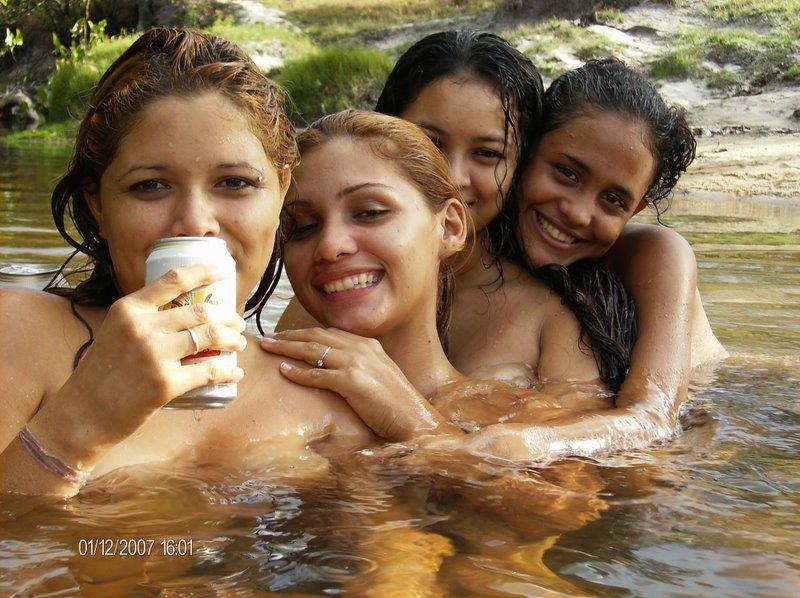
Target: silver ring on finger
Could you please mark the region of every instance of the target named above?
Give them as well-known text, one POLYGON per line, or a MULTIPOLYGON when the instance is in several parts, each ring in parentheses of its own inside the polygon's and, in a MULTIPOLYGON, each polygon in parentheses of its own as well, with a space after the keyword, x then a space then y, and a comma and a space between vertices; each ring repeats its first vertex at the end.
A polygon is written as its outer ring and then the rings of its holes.
POLYGON ((199 340, 196 334, 192 328, 186 329, 190 336, 194 349, 191 355, 197 354, 200 350, 199 340))
POLYGON ((326 346, 326 348, 321 357, 317 360, 316 365, 316 367, 321 368, 326 368, 325 361, 325 359, 328 354, 332 349, 332 347, 330 346, 326 346))

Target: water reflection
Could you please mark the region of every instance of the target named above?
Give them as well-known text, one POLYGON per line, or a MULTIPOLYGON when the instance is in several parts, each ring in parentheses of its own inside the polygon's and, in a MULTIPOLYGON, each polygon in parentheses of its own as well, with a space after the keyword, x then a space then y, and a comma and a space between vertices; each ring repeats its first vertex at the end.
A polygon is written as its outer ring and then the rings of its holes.
MULTIPOLYGON (((695 594, 791 596, 797 591, 800 519, 800 357, 800 200, 715 199, 674 201, 668 220, 687 236, 697 251, 703 297, 715 331, 734 355, 717 369, 694 373, 691 401, 681 418, 685 433, 666 446, 592 462, 571 460, 548 469, 525 471, 470 470, 457 462, 426 469, 400 460, 389 465, 367 456, 347 465, 347 476, 324 468, 310 476, 291 476, 267 467, 232 470, 210 466, 176 469, 156 465, 111 473, 82 497, 61 504, 9 497, 0 500, 0 594, 155 594, 288 592, 326 594, 377 592, 389 595, 441 594, 488 595, 640 595, 695 594), (152 539, 151 553, 132 557, 88 555, 80 546, 80 539, 152 539), (163 541, 192 541, 192 553, 165 555, 163 541)), ((8 148, 0 142, 0 262, 59 262, 69 250, 52 229, 49 202, 51 186, 67 162, 67 149, 51 152, 8 148)), ((284 280, 266 310, 264 320, 273 324, 292 291, 284 280)))

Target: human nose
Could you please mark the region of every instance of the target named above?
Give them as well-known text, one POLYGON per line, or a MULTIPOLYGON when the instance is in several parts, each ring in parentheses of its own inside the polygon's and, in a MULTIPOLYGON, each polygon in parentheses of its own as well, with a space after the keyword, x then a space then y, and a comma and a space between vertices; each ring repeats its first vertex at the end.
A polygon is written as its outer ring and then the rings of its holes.
POLYGON ((357 251, 357 245, 350 230, 344 223, 334 222, 327 222, 322 225, 316 246, 314 258, 315 262, 326 261, 332 262, 336 261, 344 256, 352 254, 357 251))
POLYGON ((573 227, 585 227, 589 225, 592 219, 592 204, 591 199, 582 194, 575 194, 577 195, 563 197, 559 202, 559 210, 567 224, 573 227))
POLYGON ((219 221, 211 198, 200 189, 188 189, 175 205, 171 236, 191 236, 195 237, 216 236, 220 233, 219 221))
POLYGON ((455 154, 450 154, 447 156, 450 165, 451 177, 453 181, 461 190, 471 186, 471 179, 468 165, 466 160, 455 154))

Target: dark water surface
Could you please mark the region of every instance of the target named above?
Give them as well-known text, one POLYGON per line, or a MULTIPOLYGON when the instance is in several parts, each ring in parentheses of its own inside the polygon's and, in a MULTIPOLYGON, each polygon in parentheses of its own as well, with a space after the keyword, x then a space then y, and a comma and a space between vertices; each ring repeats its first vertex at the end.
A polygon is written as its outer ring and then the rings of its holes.
MULTIPOLYGON (((800 582, 800 357, 800 199, 770 201, 726 198, 710 200, 677 199, 667 219, 694 244, 701 271, 701 292, 714 329, 733 355, 715 370, 696 372, 682 435, 669 445, 597 462, 573 461, 526 472, 450 467, 427 471, 400 461, 389 473, 366 454, 346 477, 309 457, 293 463, 230 471, 210 465, 185 471, 157 466, 114 472, 90 486, 80 498, 58 503, 22 498, 0 499, 0 594, 45 595, 246 595, 271 591, 336 594, 434 595, 795 596, 800 582)), ((0 264, 28 262, 59 263, 69 251, 51 227, 48 200, 53 181, 66 163, 66 151, 18 150, 0 145, 0 264)), ((283 303, 276 300, 268 316, 273 322, 283 303)), ((284 284, 278 294, 285 298, 291 293, 284 284)))

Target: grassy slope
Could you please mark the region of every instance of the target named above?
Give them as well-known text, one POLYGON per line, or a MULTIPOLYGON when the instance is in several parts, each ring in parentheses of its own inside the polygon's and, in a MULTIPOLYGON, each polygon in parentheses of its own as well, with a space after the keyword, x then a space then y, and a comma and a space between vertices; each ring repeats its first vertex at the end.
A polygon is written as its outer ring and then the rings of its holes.
MULTIPOLYGON (((282 8, 293 26, 258 24, 234 24, 230 19, 218 21, 209 29, 242 45, 249 52, 275 52, 287 62, 281 72, 270 73, 287 86, 293 98, 295 119, 301 124, 322 113, 346 106, 370 106, 391 63, 388 53, 368 49, 342 50, 342 44, 371 38, 384 29, 411 22, 457 16, 496 8, 499 0, 266 0, 262 3, 282 8)), ((706 79, 709 85, 737 90, 743 87, 777 81, 800 83, 800 0, 676 0, 677 5, 711 20, 711 26, 681 32, 666 42, 663 55, 648 66, 653 77, 706 79)), ((134 39, 130 36, 118 38, 93 50, 80 62, 63 64, 53 78, 44 97, 50 109, 51 124, 36 132, 13 135, 17 141, 57 139, 75 129, 63 124, 82 112, 89 90, 109 64, 134 39)), ((545 75, 556 76, 566 67, 556 56, 564 48, 581 60, 613 54, 619 49, 608 38, 571 21, 552 19, 500 32, 532 58, 545 75)), ((598 19, 612 26, 625 22, 623 13, 610 9, 598 12, 598 19)))

